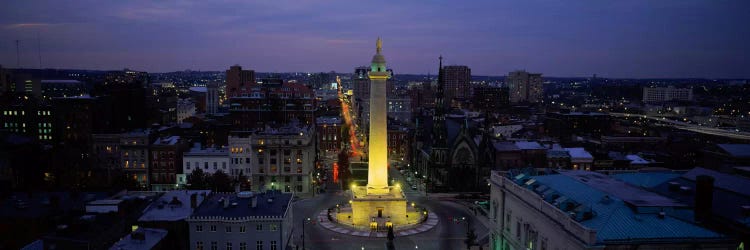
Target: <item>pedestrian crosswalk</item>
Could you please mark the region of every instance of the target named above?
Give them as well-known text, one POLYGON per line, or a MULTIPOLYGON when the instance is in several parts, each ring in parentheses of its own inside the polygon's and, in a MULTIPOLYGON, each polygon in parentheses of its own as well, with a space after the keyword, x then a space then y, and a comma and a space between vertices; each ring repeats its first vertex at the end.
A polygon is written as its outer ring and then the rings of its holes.
MULTIPOLYGON (((387 237, 387 233, 383 232, 375 232, 367 230, 359 230, 348 227, 334 223, 328 220, 327 215, 325 210, 320 212, 318 216, 318 220, 321 226, 327 229, 338 233, 362 237, 370 237, 383 238, 387 237)), ((420 233, 428 231, 435 227, 439 221, 436 216, 431 216, 423 223, 411 228, 398 230, 393 233, 397 236, 406 236, 420 233)))

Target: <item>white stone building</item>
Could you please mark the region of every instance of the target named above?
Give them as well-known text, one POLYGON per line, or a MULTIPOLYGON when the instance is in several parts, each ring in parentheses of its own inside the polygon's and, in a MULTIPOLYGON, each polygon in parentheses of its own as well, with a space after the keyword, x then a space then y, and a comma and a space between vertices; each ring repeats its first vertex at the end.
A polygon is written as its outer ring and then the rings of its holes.
POLYGON ((200 144, 196 144, 193 148, 183 154, 183 173, 187 175, 200 168, 205 174, 212 174, 218 171, 222 171, 225 173, 230 174, 233 172, 229 163, 229 151, 225 148, 220 149, 212 148, 208 148, 202 149, 200 144))

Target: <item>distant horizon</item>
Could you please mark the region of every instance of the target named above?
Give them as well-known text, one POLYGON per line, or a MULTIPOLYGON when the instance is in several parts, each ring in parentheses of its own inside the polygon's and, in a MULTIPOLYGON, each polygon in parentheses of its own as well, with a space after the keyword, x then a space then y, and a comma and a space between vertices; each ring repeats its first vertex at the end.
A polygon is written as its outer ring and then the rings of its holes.
MULTIPOLYGON (((119 69, 93 69, 59 68, 20 68, 20 70, 59 70, 82 71, 122 71, 126 69, 141 72, 145 72, 151 74, 162 74, 183 72, 187 71, 196 72, 218 72, 223 73, 229 69, 217 70, 202 70, 186 69, 173 71, 155 72, 145 71, 128 67, 126 67, 119 69)), ((660 80, 696 79, 713 80, 750 80, 750 78, 721 78, 699 77, 609 77, 596 74, 596 77, 602 79, 632 79, 637 80, 641 79, 660 80)), ((353 74, 353 72, 348 72, 331 70, 325 71, 278 71, 274 72, 270 71, 261 71, 253 70, 258 74, 264 74, 307 73, 329 73, 333 71, 338 74, 353 74)), ((527 72, 534 73, 542 73, 542 78, 592 78, 594 75, 584 76, 548 76, 541 72, 535 72, 526 70, 527 72)), ((426 75, 435 76, 437 75, 434 73, 404 73, 394 72, 395 75, 405 75, 428 76, 426 75)), ((506 75, 480 75, 472 74, 472 77, 507 77, 507 72, 506 75)), ((14 70, 18 70, 18 68, 7 67, 1 64, 2 68, 14 70)), ((243 67, 243 70, 252 70, 254 69, 243 67)))

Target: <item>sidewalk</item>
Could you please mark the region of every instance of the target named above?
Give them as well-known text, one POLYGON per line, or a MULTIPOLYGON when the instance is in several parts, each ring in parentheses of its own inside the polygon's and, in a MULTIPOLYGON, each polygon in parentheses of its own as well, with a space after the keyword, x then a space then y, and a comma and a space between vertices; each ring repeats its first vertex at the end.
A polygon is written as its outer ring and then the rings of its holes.
MULTIPOLYGON (((368 230, 359 230, 337 224, 329 221, 327 217, 327 211, 324 210, 319 213, 318 218, 320 225, 327 229, 338 233, 345 234, 362 237, 369 237, 384 238, 388 235, 386 232, 375 232, 368 230)), ((413 228, 398 230, 394 232, 395 236, 406 236, 420 233, 428 231, 435 227, 439 221, 437 216, 429 216, 427 221, 413 228)))

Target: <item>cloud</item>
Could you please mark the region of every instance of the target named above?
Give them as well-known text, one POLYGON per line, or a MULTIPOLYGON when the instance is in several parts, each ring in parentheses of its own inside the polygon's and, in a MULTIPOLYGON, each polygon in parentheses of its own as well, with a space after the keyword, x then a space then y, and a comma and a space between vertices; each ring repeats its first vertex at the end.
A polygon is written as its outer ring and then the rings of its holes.
POLYGON ((16 23, 14 24, 10 24, 5 26, 6 28, 11 29, 15 29, 34 28, 42 28, 56 26, 63 25, 63 23, 16 23))

